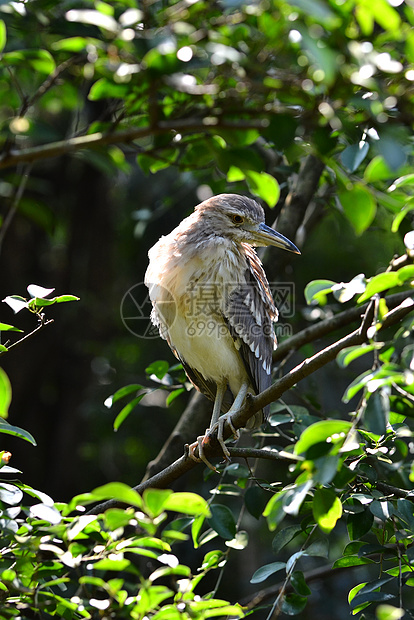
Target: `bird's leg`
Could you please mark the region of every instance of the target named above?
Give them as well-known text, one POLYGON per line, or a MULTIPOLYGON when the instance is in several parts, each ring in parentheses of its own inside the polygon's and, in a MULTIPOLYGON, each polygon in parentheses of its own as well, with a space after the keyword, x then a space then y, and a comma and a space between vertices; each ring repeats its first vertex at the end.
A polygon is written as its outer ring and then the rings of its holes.
POLYGON ((213 428, 217 423, 219 419, 221 412, 221 408, 223 400, 227 387, 227 383, 222 383, 217 385, 217 389, 213 409, 212 416, 208 430, 213 428))
MULTIPOLYGON (((227 387, 227 383, 222 383, 217 385, 216 397, 214 402, 212 416, 209 428, 206 431, 205 435, 197 437, 197 441, 189 446, 188 455, 191 459, 197 462, 203 461, 211 470, 217 472, 217 470, 208 460, 204 453, 204 446, 203 442, 207 437, 209 432, 217 423, 220 417, 222 403, 227 387), (194 451, 197 446, 199 453, 199 459, 194 455, 194 451)), ((226 458, 229 459, 229 454, 227 448, 224 446, 223 452, 226 458)))
POLYGON ((239 439, 239 431, 232 425, 231 416, 240 409, 248 391, 249 383, 245 381, 242 385, 229 411, 225 415, 220 416, 222 402, 227 388, 227 383, 219 384, 217 386, 216 396, 213 408, 212 418, 210 424, 210 428, 206 430, 206 435, 197 437, 197 442, 190 445, 188 453, 189 457, 198 462, 202 461, 213 471, 217 472, 217 470, 208 460, 204 453, 204 443, 208 440, 209 436, 213 431, 217 430, 217 439, 221 447, 224 457, 228 462, 230 459, 230 453, 224 441, 224 426, 226 421, 229 425, 235 439, 239 439), (194 451, 197 446, 199 453, 199 459, 194 455, 194 451))
POLYGON ((228 461, 230 458, 230 454, 224 440, 224 427, 226 420, 229 425, 233 433, 235 440, 239 439, 240 435, 238 430, 234 428, 231 418, 234 413, 240 409, 248 391, 249 383, 245 382, 242 385, 229 411, 218 419, 217 426, 217 439, 228 461))

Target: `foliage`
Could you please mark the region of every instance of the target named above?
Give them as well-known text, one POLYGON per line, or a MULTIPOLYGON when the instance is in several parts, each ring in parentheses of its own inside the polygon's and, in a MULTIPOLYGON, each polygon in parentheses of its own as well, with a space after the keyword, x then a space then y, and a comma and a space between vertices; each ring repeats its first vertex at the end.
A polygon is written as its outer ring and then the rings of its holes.
MULTIPOLYGON (((348 243, 358 263, 358 271, 344 263, 349 283, 315 272, 304 290, 308 308, 292 322, 315 321, 302 332, 301 353, 305 369, 315 357, 316 340, 334 332, 339 315, 362 321, 349 346, 336 339, 338 375, 351 382, 333 407, 324 407, 312 390, 273 403, 268 428, 254 435, 263 459, 273 457, 277 465, 259 476, 249 461, 222 465, 220 481, 208 474, 213 498, 208 504, 200 495, 148 488, 141 493, 120 483, 109 484, 62 503, 16 479, 21 472, 9 466, 10 452, 0 452, 4 478, 0 484, 1 530, 0 584, 1 618, 36 617, 203 618, 213 616, 237 617, 270 603, 271 615, 305 615, 311 604, 312 568, 354 576, 348 600, 352 615, 383 620, 411 615, 414 523, 412 454, 413 450, 414 354, 412 311, 413 253, 413 156, 414 10, 412 3, 381 0, 265 0, 257 2, 142 2, 138 8, 131 0, 63 2, 34 1, 0 3, 0 138, 2 144, 0 193, 6 208, 0 231, 0 249, 16 215, 45 231, 55 249, 66 240, 65 213, 58 214, 43 182, 54 157, 71 155, 79 166, 86 163, 116 182, 140 171, 153 181, 172 168, 184 187, 186 179, 207 186, 207 194, 229 191, 254 194, 287 220, 305 244, 332 219, 343 231, 340 248, 334 247, 325 229, 323 262, 329 263, 329 249, 340 255, 348 243), (240 558, 257 533, 252 521, 260 522, 267 547, 249 573, 250 584, 272 584, 268 591, 235 605, 215 593, 234 555, 240 558), (381 256, 369 270, 359 265, 369 254, 373 229, 380 240, 381 256), (119 505, 93 512, 85 513, 83 506, 108 499, 119 505), (303 210, 299 200, 310 194, 303 210)), ((128 399, 114 420, 115 430, 126 427, 144 398, 159 389, 168 394, 167 405, 177 404, 188 387, 182 369, 145 351, 144 369, 157 388, 138 378, 115 390, 105 403, 115 409, 128 399)), ((39 321, 33 333, 49 324, 49 306, 78 299, 70 295, 51 296, 54 290, 30 284, 29 298, 13 295, 4 300, 15 312, 26 309, 39 321)), ((0 415, 7 416, 11 401, 11 385, 5 370, 0 370, 0 415)), ((32 434, 3 420, 0 432, 36 444, 32 434)), ((141 238, 158 216, 141 208, 136 212, 141 238)), ((0 328, 9 338, 22 332, 5 321, 0 328)), ((13 344, 0 344, 0 355, 28 338, 19 335, 13 344)), ((329 360, 329 346, 321 351, 319 368, 329 360)), ((173 204, 170 194, 163 196, 163 205, 173 204)))
MULTIPOLYGON (((32 617, 30 613, 67 618, 93 618, 102 613, 120 618, 140 618, 145 615, 156 618, 196 618, 242 616, 242 608, 215 597, 199 597, 193 590, 208 572, 217 569, 221 552, 207 553, 198 573, 193 576, 189 567, 180 563, 171 546, 189 538, 182 530, 188 519, 171 519, 171 511, 191 517, 194 513, 203 518, 209 515, 208 506, 203 498, 191 493, 175 493, 153 489, 149 490, 141 497, 124 484, 112 483, 73 499, 70 504, 55 504, 48 495, 19 482, 1 482, 0 495, 2 507, 2 555, 0 563, 1 585, 1 618, 32 617), (106 498, 114 498, 133 506, 129 508, 107 510, 103 515, 83 514, 85 504, 106 498), (67 516, 74 511, 76 516, 67 516)), ((19 474, 18 470, 3 465, 4 474, 19 474)))

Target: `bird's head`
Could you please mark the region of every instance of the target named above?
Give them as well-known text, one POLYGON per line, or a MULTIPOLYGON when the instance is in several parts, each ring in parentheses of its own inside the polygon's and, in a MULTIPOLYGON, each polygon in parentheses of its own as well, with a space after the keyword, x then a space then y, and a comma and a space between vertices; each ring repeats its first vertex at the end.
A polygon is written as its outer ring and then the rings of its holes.
POLYGON ((231 239, 237 243, 247 243, 255 247, 274 246, 299 254, 299 250, 291 241, 275 230, 265 224, 264 210, 255 200, 235 194, 220 194, 201 203, 195 209, 197 222, 202 225, 205 231, 211 232, 218 236, 231 239))

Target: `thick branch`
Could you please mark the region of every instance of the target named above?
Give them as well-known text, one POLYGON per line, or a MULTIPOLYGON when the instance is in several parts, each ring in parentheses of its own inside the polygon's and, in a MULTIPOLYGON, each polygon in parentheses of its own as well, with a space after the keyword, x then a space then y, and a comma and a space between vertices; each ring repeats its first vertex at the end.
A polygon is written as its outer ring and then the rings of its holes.
POLYGON ((290 238, 295 238, 296 232, 303 222, 306 210, 315 193, 319 183, 319 180, 325 165, 320 159, 311 154, 306 157, 300 169, 296 183, 293 189, 289 192, 284 205, 277 220, 277 226, 280 231, 290 238))
MULTIPOLYGON (((319 183, 320 177, 324 168, 324 163, 319 159, 313 155, 309 155, 303 162, 300 169, 294 186, 287 196, 284 204, 276 221, 273 225, 276 229, 291 240, 295 240, 298 229, 303 225, 307 209, 315 193, 319 183)), ((266 267, 267 276, 270 282, 274 282, 278 280, 283 272, 287 264, 292 261, 292 256, 290 253, 280 250, 271 249, 272 255, 272 260, 268 259, 271 250, 267 248, 260 254, 266 267), (273 259, 276 252, 277 254, 277 260, 273 259)))

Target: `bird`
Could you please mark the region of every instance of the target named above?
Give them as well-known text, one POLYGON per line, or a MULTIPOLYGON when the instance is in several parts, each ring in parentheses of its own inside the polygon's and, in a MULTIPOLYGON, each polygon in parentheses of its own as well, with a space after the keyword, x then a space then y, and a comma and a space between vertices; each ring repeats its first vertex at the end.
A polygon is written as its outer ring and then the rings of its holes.
MULTIPOLYGON (((289 239, 265 224, 265 214, 261 205, 254 199, 243 195, 226 193, 213 196, 202 202, 169 234, 161 237, 148 253, 149 263, 144 279, 152 305, 151 321, 181 363, 188 378, 194 386, 214 403, 209 428, 190 447, 189 456, 216 471, 204 454, 204 446, 213 432, 217 430, 217 438, 226 460, 230 460, 230 454, 223 437, 224 424, 228 422, 235 438, 239 436, 231 421, 231 416, 243 406, 247 393, 258 394, 271 385, 272 352, 277 345, 274 324, 279 316, 264 269, 254 247, 274 246, 298 254, 300 250, 289 239), (194 455, 197 446, 199 456, 194 455)), ((258 426, 268 417, 269 405, 248 421, 247 428, 258 426)))

